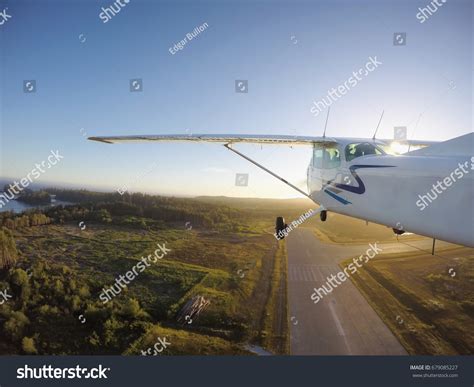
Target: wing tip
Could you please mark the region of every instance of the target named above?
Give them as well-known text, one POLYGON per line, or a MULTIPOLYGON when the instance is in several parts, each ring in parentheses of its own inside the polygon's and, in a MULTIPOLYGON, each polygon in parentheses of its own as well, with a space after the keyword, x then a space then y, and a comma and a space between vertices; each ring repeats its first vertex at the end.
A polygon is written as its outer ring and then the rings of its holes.
POLYGON ((100 142, 111 144, 113 144, 113 142, 102 137, 88 137, 88 140, 100 142))

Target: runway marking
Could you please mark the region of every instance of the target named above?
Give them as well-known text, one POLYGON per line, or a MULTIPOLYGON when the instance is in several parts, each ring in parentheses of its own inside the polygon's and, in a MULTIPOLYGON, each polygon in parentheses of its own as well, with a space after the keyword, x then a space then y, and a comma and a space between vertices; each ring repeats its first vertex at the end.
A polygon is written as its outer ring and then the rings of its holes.
POLYGON ((335 322, 336 327, 340 336, 345 336, 345 332, 341 324, 333 305, 332 302, 328 302, 327 304, 331 312, 333 318, 335 322))
POLYGON ((345 332, 343 328, 332 303, 330 300, 326 300, 326 304, 329 308, 337 329, 339 333, 340 336, 343 337, 345 347, 347 348, 347 354, 351 355, 352 353, 348 342, 346 336, 345 332))
POLYGON ((328 271, 331 269, 334 269, 334 266, 327 265, 300 264, 290 264, 288 269, 289 274, 288 279, 293 282, 315 282, 320 281, 324 282, 327 280, 321 276, 321 269, 322 268, 328 271), (318 273, 319 275, 322 278, 318 278, 318 273))

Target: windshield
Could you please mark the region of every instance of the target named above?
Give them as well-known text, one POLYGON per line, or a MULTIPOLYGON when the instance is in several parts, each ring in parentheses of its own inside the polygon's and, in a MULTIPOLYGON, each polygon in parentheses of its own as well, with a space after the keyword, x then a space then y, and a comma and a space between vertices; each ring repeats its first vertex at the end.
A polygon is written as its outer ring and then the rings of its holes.
POLYGON ((360 143, 354 143, 347 145, 345 149, 345 153, 346 161, 350 161, 354 159, 362 156, 371 155, 381 155, 385 154, 384 150, 380 149, 374 145, 370 143, 366 142, 362 142, 360 143))

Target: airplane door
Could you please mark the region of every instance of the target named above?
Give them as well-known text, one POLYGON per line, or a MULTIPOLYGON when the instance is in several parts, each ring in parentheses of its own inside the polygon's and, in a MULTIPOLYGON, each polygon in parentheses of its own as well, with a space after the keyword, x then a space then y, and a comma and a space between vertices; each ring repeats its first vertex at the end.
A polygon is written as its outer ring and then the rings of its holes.
POLYGON ((321 191, 324 185, 329 181, 341 178, 339 171, 341 164, 341 158, 338 144, 330 143, 326 143, 324 144, 315 144, 313 150, 313 155, 311 164, 308 170, 308 184, 311 193, 314 192, 316 193, 321 191))

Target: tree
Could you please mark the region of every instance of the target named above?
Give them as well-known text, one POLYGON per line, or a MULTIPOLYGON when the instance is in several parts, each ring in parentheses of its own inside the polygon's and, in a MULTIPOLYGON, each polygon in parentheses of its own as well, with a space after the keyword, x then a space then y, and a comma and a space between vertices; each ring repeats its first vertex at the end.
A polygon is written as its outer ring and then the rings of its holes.
POLYGON ((122 307, 121 314, 123 314, 125 317, 134 318, 138 317, 143 311, 142 311, 138 301, 136 299, 130 298, 132 299, 127 299, 122 307))
POLYGON ((0 269, 10 268, 15 264, 18 259, 18 253, 16 248, 16 244, 12 232, 8 229, 3 227, 0 231, 0 269))
POLYGON ((28 301, 31 291, 29 282, 29 278, 27 272, 20 268, 13 270, 10 280, 12 288, 16 294, 20 293, 20 297, 23 304, 24 304, 28 301))
POLYGON ((101 222, 108 223, 110 223, 112 220, 111 216, 108 210, 106 209, 100 209, 99 211, 94 214, 95 219, 101 222))

